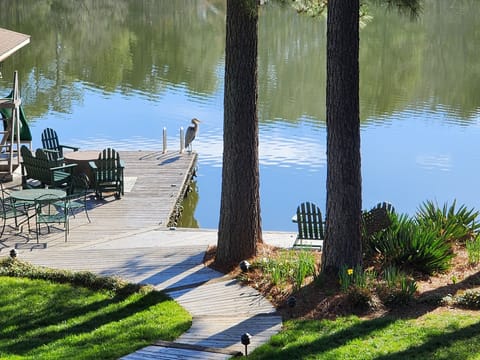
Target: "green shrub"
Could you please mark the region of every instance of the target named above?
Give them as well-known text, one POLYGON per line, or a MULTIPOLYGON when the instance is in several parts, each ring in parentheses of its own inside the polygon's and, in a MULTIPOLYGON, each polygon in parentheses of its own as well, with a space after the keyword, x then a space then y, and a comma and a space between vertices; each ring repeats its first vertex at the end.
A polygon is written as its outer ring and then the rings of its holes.
POLYGON ((416 282, 404 273, 400 271, 394 266, 390 266, 384 270, 383 281, 378 283, 377 288, 377 293, 384 304, 388 306, 395 305, 404 305, 409 303, 413 298, 418 288, 416 282))
POLYGON ((367 288, 375 281, 376 275, 374 271, 364 270, 361 266, 357 266, 354 268, 350 268, 345 265, 340 268, 338 275, 339 275, 339 281, 342 291, 346 292, 350 286, 355 286, 361 288, 367 288))
POLYGON ((252 264, 255 268, 256 267, 260 268, 265 275, 272 284, 272 285, 279 286, 287 281, 289 268, 287 265, 288 261, 285 254, 281 253, 278 257, 268 258, 264 258, 259 261, 252 264))
POLYGON ((253 266, 260 268, 265 275, 272 284, 278 286, 289 283, 293 283, 295 288, 298 290, 303 284, 306 278, 310 276, 316 276, 316 260, 314 254, 310 251, 306 250, 294 251, 289 250, 287 251, 281 251, 277 257, 263 259, 254 263, 253 266))
POLYGON ((344 264, 339 271, 339 281, 342 292, 346 293, 349 304, 353 307, 359 310, 364 310, 372 307, 372 285, 375 280, 375 273, 370 271, 364 271, 362 267, 358 266, 352 269, 344 264))
POLYGON ((469 264, 474 265, 478 264, 480 261, 480 234, 476 234, 478 235, 473 239, 469 240, 467 240, 465 244, 468 257, 469 264))
POLYGON ((60 283, 68 283, 76 286, 80 286, 95 290, 102 290, 124 295, 129 295, 148 287, 147 285, 143 285, 130 283, 115 277, 100 276, 88 271, 75 272, 64 270, 56 270, 40 266, 36 266, 18 259, 5 258, 0 261, 0 276, 20 277, 24 277, 32 279, 48 280, 60 283))
POLYGON ((471 209, 467 209, 465 205, 460 206, 457 211, 455 199, 450 207, 446 202, 441 208, 432 201, 426 201, 420 205, 416 215, 416 220, 419 226, 433 230, 437 235, 447 241, 464 243, 466 241, 473 238, 480 228, 480 224, 476 222, 479 213, 471 209))
POLYGON ((480 309, 480 292, 477 290, 467 290, 461 294, 454 297, 453 300, 454 303, 460 306, 471 309, 480 309))
POLYGON ((372 235, 366 239, 365 247, 369 248, 369 253, 372 254, 372 258, 368 257, 365 259, 367 263, 374 257, 384 265, 387 265, 395 259, 399 257, 404 251, 402 247, 404 240, 398 237, 407 231, 405 230, 401 230, 411 225, 409 219, 404 215, 391 214, 392 225, 384 231, 372 235))
POLYGON ((392 225, 385 231, 370 239, 370 245, 376 250, 378 257, 384 268, 392 265, 400 268, 408 272, 417 271, 428 274, 445 271, 449 269, 454 255, 449 242, 445 241, 443 237, 438 237, 436 230, 428 227, 421 226, 415 221, 404 215, 399 216, 392 216, 392 225))
POLYGON ((371 290, 367 287, 351 286, 347 292, 347 298, 350 305, 356 309, 360 310, 364 310, 368 309, 372 307, 372 294, 371 290))
POLYGON ((395 287, 399 281, 399 280, 404 274, 398 270, 399 269, 394 266, 390 266, 384 269, 383 278, 388 287, 395 287))
POLYGON ((316 275, 315 257, 313 255, 310 251, 298 251, 297 265, 294 269, 294 285, 297 290, 301 288, 305 279, 310 276, 316 275))
POLYGON ((339 278, 339 282, 341 290, 341 291, 346 293, 348 290, 354 283, 353 275, 354 271, 353 269, 348 267, 347 265, 343 265, 340 269, 338 274, 339 278))

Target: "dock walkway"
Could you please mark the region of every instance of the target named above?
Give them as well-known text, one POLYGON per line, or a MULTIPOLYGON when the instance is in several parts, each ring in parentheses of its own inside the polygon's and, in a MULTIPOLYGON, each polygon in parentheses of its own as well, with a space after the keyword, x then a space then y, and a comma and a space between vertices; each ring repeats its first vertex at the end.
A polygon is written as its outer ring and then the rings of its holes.
MULTIPOLYGON (((245 331, 252 335, 249 351, 268 341, 270 337, 281 329, 282 321, 271 304, 252 288, 243 286, 236 281, 203 265, 203 258, 208 246, 216 244, 217 230, 170 228, 166 226, 182 197, 195 165, 195 154, 165 154, 149 152, 119 152, 126 165, 126 193, 121 200, 108 199, 104 201, 90 200, 89 212, 92 222, 88 223, 84 214, 80 213, 71 219, 69 239, 64 243, 64 232, 59 230, 41 236, 41 242, 47 244, 46 248, 36 246, 34 234, 29 239, 9 232, 1 239, 8 247, 18 246, 19 258, 38 265, 71 270, 87 270, 102 275, 116 275, 132 282, 150 284, 167 293, 189 312, 193 318, 192 327, 173 343, 159 342, 124 357, 124 359, 226 359, 245 350, 239 339, 245 331)), ((264 240, 270 244, 290 248, 295 238, 295 234, 279 232, 264 232, 264 240)), ((10 248, 2 248, 0 256, 7 256, 10 248)))

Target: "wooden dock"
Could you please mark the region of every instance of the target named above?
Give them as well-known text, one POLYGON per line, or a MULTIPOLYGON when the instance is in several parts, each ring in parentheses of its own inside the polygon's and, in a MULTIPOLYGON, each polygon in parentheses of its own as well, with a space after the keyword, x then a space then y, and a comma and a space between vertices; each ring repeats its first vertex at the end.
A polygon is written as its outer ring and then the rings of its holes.
MULTIPOLYGON (((11 247, 17 247, 19 258, 37 265, 70 270, 87 270, 102 275, 115 275, 132 282, 150 284, 168 294, 193 315, 193 326, 173 343, 159 342, 123 357, 128 360, 145 359, 226 359, 245 350, 239 339, 245 331, 252 335, 249 351, 266 342, 282 328, 282 318, 276 314, 275 308, 253 288, 243 286, 236 281, 203 265, 203 257, 207 248, 217 243, 217 231, 213 229, 183 229, 167 226, 177 212, 177 208, 184 196, 196 166, 196 154, 139 152, 119 152, 125 163, 125 195, 118 201, 112 196, 103 201, 89 198, 89 214, 92 221, 90 224, 83 212, 71 218, 69 240, 64 242, 64 232, 60 229, 41 235, 40 240, 46 247, 36 245, 35 234, 27 232, 25 226, 21 234, 8 228, 1 240, 7 248, 0 246, 0 257, 8 255, 11 247)), ((266 243, 282 247, 292 247, 296 234, 281 232, 263 232, 263 238, 266 243)))
MULTIPOLYGON (((114 196, 107 197, 103 200, 98 200, 92 195, 88 201, 88 206, 91 223, 87 221, 85 214, 80 213, 74 218, 70 218, 70 231, 68 237, 68 246, 82 245, 92 240, 122 236, 140 229, 175 226, 175 222, 180 210, 180 205, 187 191, 192 177, 195 173, 197 154, 172 152, 164 154, 160 152, 128 151, 119 153, 125 164, 125 194, 120 200, 116 200, 114 196)), ((49 247, 57 246, 63 242, 63 231, 55 231, 50 234, 41 235, 41 241, 49 247)), ((30 234, 30 241, 21 246, 17 237, 17 247, 28 248, 33 244, 34 234, 30 234)))

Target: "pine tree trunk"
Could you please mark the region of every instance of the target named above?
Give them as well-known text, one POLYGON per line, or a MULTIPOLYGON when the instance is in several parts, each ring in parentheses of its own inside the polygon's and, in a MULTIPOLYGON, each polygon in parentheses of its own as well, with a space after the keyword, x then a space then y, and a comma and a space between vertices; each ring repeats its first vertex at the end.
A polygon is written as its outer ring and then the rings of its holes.
POLYGON ((360 131, 359 106, 359 0, 329 0, 328 5, 327 35, 327 178, 326 237, 322 257, 322 268, 324 272, 337 273, 339 268, 344 265, 351 267, 361 264, 362 260, 361 231, 361 208, 362 204, 361 189, 360 131))
POLYGON ((259 183, 258 136, 257 100, 257 53, 258 25, 258 6, 255 0, 227 0, 227 7, 224 113, 224 140, 221 201, 216 262, 224 265, 235 264, 256 254, 257 241, 262 242, 260 211, 259 183))

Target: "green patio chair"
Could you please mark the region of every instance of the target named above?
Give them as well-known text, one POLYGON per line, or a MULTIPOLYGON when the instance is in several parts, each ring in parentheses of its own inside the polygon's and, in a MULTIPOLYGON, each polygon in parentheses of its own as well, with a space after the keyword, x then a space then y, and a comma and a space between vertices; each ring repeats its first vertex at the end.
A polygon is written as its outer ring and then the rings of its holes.
POLYGON ((106 148, 99 154, 99 158, 94 161, 90 161, 89 165, 92 170, 94 177, 93 181, 96 197, 102 199, 104 193, 112 192, 118 200, 124 193, 124 164, 119 155, 113 148, 106 148))
POLYGON ((14 219, 14 223, 16 230, 21 223, 27 222, 28 226, 28 230, 30 231, 30 224, 28 211, 29 205, 24 203, 16 203, 9 195, 4 188, 3 181, 0 181, 0 188, 1 192, 0 203, 0 215, 2 222, 2 227, 0 233, 0 245, 6 246, 1 239, 5 230, 7 224, 7 220, 14 219))
POLYGON ((46 224, 49 234, 50 232, 50 226, 53 224, 64 224, 65 240, 66 243, 69 231, 69 215, 67 209, 67 198, 59 199, 56 195, 47 193, 35 199, 36 234, 37 244, 39 241, 39 236, 41 233, 41 226, 46 224))
POLYGON ((67 195, 67 199, 66 203, 63 203, 63 200, 56 205, 60 206, 65 205, 67 212, 75 218, 75 214, 82 210, 84 211, 89 223, 91 222, 88 212, 88 196, 90 192, 90 180, 86 174, 83 173, 79 175, 73 175, 72 182, 72 186, 69 195, 67 195))

